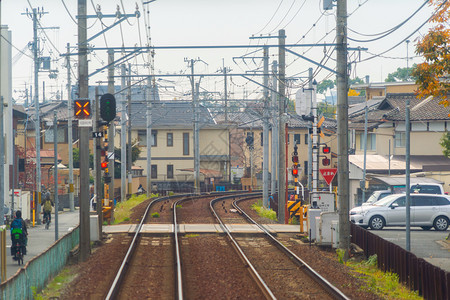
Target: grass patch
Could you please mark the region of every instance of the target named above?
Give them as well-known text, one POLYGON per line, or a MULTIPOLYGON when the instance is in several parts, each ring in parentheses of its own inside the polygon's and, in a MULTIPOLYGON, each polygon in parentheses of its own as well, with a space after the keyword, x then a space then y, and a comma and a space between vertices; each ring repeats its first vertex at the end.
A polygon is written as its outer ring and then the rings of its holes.
POLYGON ((184 236, 188 238, 193 237, 197 237, 200 235, 198 234, 187 234, 184 236))
POLYGON ((258 213, 258 215, 272 220, 277 220, 276 212, 270 209, 268 209, 257 203, 255 203, 250 207, 258 213))
MULTIPOLYGON (((127 201, 119 202, 116 206, 114 212, 114 217, 115 219, 113 224, 118 224, 125 221, 129 221, 130 219, 131 212, 132 208, 133 208, 144 201, 148 199, 147 195, 144 194, 136 196, 136 195, 131 196, 127 201)), ((157 196, 152 194, 151 197, 155 197, 157 196)))
POLYGON ((366 261, 359 262, 347 261, 345 264, 357 273, 355 277, 363 280, 366 284, 361 287, 362 289, 381 296, 386 299, 424 299, 417 294, 419 293, 410 290, 399 282, 399 278, 398 274, 390 272, 383 272, 377 268, 377 256, 373 255, 366 261))
POLYGON ((159 218, 160 216, 161 215, 157 212, 155 212, 151 214, 151 217, 154 218, 159 218))
POLYGON ((61 292, 65 285, 69 284, 78 274, 72 273, 71 268, 65 268, 52 280, 48 284, 42 292, 37 294, 34 287, 33 290, 33 299, 43 300, 50 299, 57 299, 61 296, 61 292))

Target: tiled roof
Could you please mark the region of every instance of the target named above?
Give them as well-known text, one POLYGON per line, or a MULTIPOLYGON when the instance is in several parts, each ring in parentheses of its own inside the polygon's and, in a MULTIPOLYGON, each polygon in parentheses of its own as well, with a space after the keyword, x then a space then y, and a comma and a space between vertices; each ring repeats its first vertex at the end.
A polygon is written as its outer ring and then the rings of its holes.
MULTIPOLYGON (((178 127, 192 128, 194 120, 192 102, 188 101, 158 101, 152 103, 151 114, 152 128, 165 127, 167 126, 178 127)), ((143 102, 132 102, 131 109, 131 124, 134 129, 142 129, 146 128, 146 118, 147 104, 143 102)), ((210 125, 214 125, 215 122, 207 108, 200 106, 199 109, 199 122, 200 126, 210 125)))

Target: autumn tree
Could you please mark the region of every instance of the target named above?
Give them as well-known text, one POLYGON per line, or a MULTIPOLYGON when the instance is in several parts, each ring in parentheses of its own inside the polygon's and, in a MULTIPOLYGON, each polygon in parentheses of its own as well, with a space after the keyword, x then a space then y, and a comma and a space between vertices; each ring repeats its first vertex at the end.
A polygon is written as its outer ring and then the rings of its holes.
POLYGON ((442 99, 440 103, 447 107, 450 103, 446 97, 450 92, 450 81, 449 77, 450 71, 450 30, 449 26, 450 18, 450 1, 446 0, 430 0, 430 5, 435 7, 435 11, 429 22, 435 26, 430 28, 428 34, 418 41, 416 48, 416 53, 423 56, 425 61, 414 68, 412 75, 416 78, 416 82, 419 86, 417 93, 418 97, 434 96, 442 99))

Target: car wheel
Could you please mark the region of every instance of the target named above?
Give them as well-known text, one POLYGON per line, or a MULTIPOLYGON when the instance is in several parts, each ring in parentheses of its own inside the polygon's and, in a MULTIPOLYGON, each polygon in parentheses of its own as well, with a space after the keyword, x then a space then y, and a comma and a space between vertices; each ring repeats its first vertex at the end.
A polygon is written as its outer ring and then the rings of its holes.
POLYGON ((449 221, 447 217, 443 216, 438 216, 434 221, 434 226, 435 230, 440 231, 446 231, 449 225, 449 221))
POLYGON ((433 227, 431 226, 422 226, 421 228, 424 230, 428 231, 429 230, 433 227))
POLYGON ((381 230, 385 225, 385 221, 383 217, 376 215, 378 216, 374 216, 370 219, 369 224, 370 228, 374 230, 381 230))

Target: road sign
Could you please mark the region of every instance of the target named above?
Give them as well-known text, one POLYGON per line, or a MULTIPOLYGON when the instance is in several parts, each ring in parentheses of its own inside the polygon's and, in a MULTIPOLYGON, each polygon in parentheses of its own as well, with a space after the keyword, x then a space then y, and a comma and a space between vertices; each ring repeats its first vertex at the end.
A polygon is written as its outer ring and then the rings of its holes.
POLYGON ((325 169, 321 169, 319 170, 327 184, 330 185, 330 184, 335 176, 337 172, 337 168, 327 168, 325 169))
POLYGON ((99 131, 101 132, 92 132, 93 139, 94 138, 100 138, 104 136, 103 131, 99 131))

